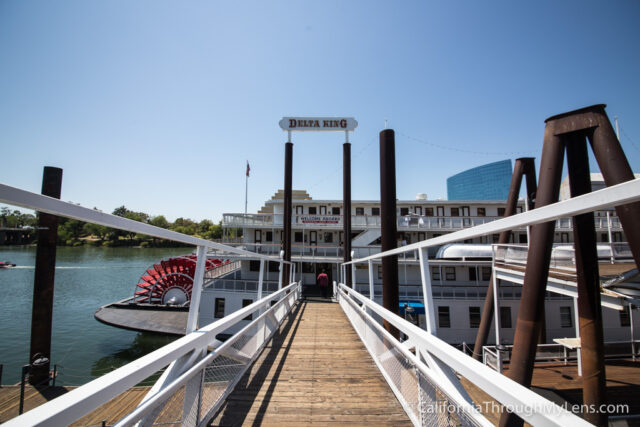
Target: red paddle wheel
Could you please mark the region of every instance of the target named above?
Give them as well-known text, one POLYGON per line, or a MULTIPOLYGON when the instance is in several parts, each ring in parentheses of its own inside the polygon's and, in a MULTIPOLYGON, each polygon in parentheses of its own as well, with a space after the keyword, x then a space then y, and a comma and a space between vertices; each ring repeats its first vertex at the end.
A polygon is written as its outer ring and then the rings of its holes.
MULTIPOLYGON (((197 256, 193 255, 185 255, 163 260, 149 268, 146 271, 141 277, 136 287, 134 294, 134 302, 154 304, 185 305, 190 301, 193 284, 193 280, 195 273, 197 256)), ((221 265, 228 263, 228 260, 224 261, 217 259, 207 259, 206 264, 206 271, 210 271, 221 265)))

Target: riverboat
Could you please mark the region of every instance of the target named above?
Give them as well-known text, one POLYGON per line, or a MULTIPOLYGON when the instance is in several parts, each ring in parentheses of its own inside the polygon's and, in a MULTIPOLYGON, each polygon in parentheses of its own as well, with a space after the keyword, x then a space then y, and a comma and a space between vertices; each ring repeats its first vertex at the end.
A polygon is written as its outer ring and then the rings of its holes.
MULTIPOLYGON (((526 227, 512 231, 509 245, 497 245, 498 234, 429 249, 432 295, 439 337, 451 344, 463 346, 475 340, 488 287, 497 262, 508 256, 510 264, 525 265, 528 235, 526 227)), ((116 326, 149 331, 180 334, 184 332, 196 259, 194 254, 162 261, 145 270, 131 298, 100 308, 95 316, 100 320, 116 326)), ((305 190, 294 190, 292 205, 292 261, 295 266, 294 279, 302 283, 305 294, 319 296, 316 280, 319 273, 325 270, 331 282, 340 279, 343 255, 343 205, 341 200, 314 200, 305 190)), ((640 326, 629 311, 638 297, 637 273, 620 222, 613 210, 595 212, 595 221, 602 282, 618 283, 603 290, 607 295, 603 316, 605 336, 608 341, 630 341, 632 322, 640 326)), ((199 325, 204 326, 252 303, 258 298, 259 282, 264 295, 274 292, 280 288, 280 262, 268 262, 260 280, 260 261, 214 251, 208 254, 200 306, 199 325)), ((420 193, 415 200, 398 200, 397 205, 397 245, 402 246, 500 219, 504 213, 506 201, 471 200, 467 201, 429 200, 420 193)), ((224 243, 262 254, 277 256, 281 253, 283 238, 284 194, 281 189, 271 197, 257 213, 224 213, 222 222, 224 243), (243 238, 235 238, 241 228, 243 238)), ((570 273, 573 262, 573 232, 571 218, 557 220, 552 262, 557 275, 566 272, 567 276, 557 279, 550 277, 550 286, 545 305, 546 338, 547 342, 577 335, 577 311, 571 291, 560 291, 557 281, 575 282, 575 273, 570 273)), ((362 258, 381 251, 380 202, 372 200, 353 200, 351 213, 353 258, 362 258)), ((422 328, 426 328, 425 312, 418 251, 399 257, 399 313, 422 328)), ((500 344, 512 344, 521 292, 521 271, 502 272, 498 281, 499 298, 500 344)), ((376 261, 370 278, 368 264, 356 265, 352 272, 356 291, 368 297, 373 289, 373 300, 382 304, 382 266, 376 261)), ((527 209, 523 199, 517 204, 517 213, 527 209)), ((487 343, 495 345, 495 336, 492 332, 487 343)))

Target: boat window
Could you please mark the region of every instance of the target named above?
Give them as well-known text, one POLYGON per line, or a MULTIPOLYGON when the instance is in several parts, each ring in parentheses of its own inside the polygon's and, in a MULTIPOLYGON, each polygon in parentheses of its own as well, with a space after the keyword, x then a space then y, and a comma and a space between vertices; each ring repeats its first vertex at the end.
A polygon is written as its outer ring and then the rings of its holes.
POLYGON ((265 241, 270 242, 274 241, 273 240, 273 232, 271 231, 266 231, 265 234, 265 241))
POLYGON ((569 241, 569 234, 565 232, 564 232, 560 234, 561 240, 561 242, 564 243, 568 243, 569 241))
POLYGON ((606 233, 601 233, 601 242, 603 242, 608 243, 609 239, 608 238, 608 234, 606 233))
POLYGON ((470 327, 473 328, 477 328, 479 327, 481 318, 480 307, 476 306, 473 306, 469 307, 469 317, 470 327))
POLYGON ((303 232, 295 232, 294 235, 294 242, 298 243, 302 243, 303 241, 303 232))
POLYGON ((331 232, 325 232, 324 235, 324 242, 327 243, 332 243, 333 241, 333 233, 331 232))
POLYGON ((445 267, 445 279, 448 281, 455 281, 456 279, 456 274, 455 267, 445 267))
POLYGON ((432 216, 434 215, 434 211, 433 208, 429 207, 428 207, 424 209, 424 215, 427 216, 432 216))
POLYGON ((332 215, 340 215, 340 207, 332 207, 332 215))
POLYGON ((499 217, 503 217, 505 213, 505 208, 503 207, 499 207, 497 210, 498 215, 499 217))
POLYGON ((364 207, 356 207, 355 210, 355 214, 359 216, 363 216, 364 214, 364 207))
POLYGON ((622 236, 622 232, 613 232, 612 234, 613 242, 622 242, 624 241, 622 236))
POLYGON ((441 268, 433 266, 435 267, 431 267, 431 277, 433 281, 440 281, 441 279, 440 273, 440 269, 441 268))
POLYGON ((498 243, 499 241, 499 234, 492 234, 492 242, 494 243, 498 243))
POLYGON ((383 266, 379 265, 377 270, 378 272, 378 279, 382 279, 382 267, 383 266))
POLYGON ((569 306, 562 306, 564 307, 560 307, 560 326, 563 328, 571 328, 573 325, 571 313, 571 307, 569 306))
POLYGON ((400 210, 400 216, 405 216, 409 215, 409 208, 407 207, 401 207, 400 210))
POLYGON ((380 214, 380 208, 378 207, 372 207, 371 211, 371 215, 374 216, 379 216, 380 214))
POLYGON ((298 204, 295 208, 295 213, 298 215, 302 215, 303 213, 303 206, 299 205, 298 204))
POLYGON ((449 328, 451 327, 450 316, 450 310, 448 306, 439 306, 438 309, 438 327, 441 328, 449 328))
POLYGON ((475 266, 473 267, 469 267, 469 281, 476 281, 477 279, 476 268, 475 266))
POLYGON ((321 215, 326 215, 327 211, 327 207, 325 206, 321 206, 319 207, 320 211, 319 210, 320 214, 321 215))
POLYGON ((268 262, 268 271, 271 272, 279 272, 279 263, 277 262, 268 262))
POLYGON ((422 214, 422 207, 420 206, 415 206, 414 209, 414 213, 421 216, 422 214))
MULTIPOLYGON (((250 299, 243 299, 242 302, 242 308, 244 308, 252 304, 254 300, 250 299)), ((247 320, 251 321, 253 318, 253 313, 245 317, 243 320, 247 320)))
POLYGON ((486 216, 486 208, 482 207, 478 207, 477 210, 477 215, 478 217, 482 217, 486 216))
POLYGON ((258 260, 250 260, 249 265, 249 270, 254 272, 260 270, 260 261, 258 260))
POLYGON ((214 317, 217 318, 222 318, 224 317, 225 307, 225 299, 223 298, 216 298, 215 301, 215 306, 214 317))
POLYGON ((314 215, 317 214, 317 208, 314 206, 310 206, 308 209, 308 211, 310 215, 314 215))
POLYGON ((462 212, 462 216, 468 217, 469 215, 470 217, 470 207, 468 206, 464 206, 462 207, 461 208, 462 212))
POLYGON ((444 206, 437 206, 437 216, 444 216, 444 206))
POLYGON ((500 324, 501 328, 512 328, 511 307, 506 306, 502 306, 501 308, 500 306, 500 324))
POLYGON ((624 310, 620 311, 619 310, 620 326, 623 327, 629 327, 630 325, 630 317, 629 306, 625 306, 624 310))
POLYGON ((489 267, 482 267, 482 280, 485 281, 489 281, 491 276, 491 268, 489 267))
POLYGON ((455 207, 450 208, 451 214, 452 217, 456 217, 460 216, 459 212, 459 208, 455 207))

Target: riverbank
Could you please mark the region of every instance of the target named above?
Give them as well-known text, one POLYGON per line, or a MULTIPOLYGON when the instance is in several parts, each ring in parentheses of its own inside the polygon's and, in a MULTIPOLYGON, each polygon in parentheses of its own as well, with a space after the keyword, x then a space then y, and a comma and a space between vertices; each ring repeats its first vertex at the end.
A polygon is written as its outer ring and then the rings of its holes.
MULTIPOLYGON (((136 284, 147 268, 161 259, 192 252, 192 248, 165 248, 103 247, 84 246, 80 247, 58 247, 57 254, 55 284, 51 363, 59 365, 58 385, 80 385, 173 341, 176 337, 138 333, 105 325, 95 320, 93 314, 101 306, 133 295, 136 284)), ((0 246, 0 260, 10 260, 18 266, 0 270, 0 288, 3 293, 0 304, 0 362, 3 366, 2 384, 14 384, 20 381, 21 367, 28 363, 33 291, 33 281, 36 247, 32 246, 0 246)))

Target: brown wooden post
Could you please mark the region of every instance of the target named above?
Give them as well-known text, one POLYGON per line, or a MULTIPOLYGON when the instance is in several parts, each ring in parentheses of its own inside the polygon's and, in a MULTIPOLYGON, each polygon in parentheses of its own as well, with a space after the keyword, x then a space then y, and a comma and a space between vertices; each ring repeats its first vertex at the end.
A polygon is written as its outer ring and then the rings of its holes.
MULTIPOLYGON (((286 261, 291 261, 292 229, 292 159, 293 143, 287 142, 285 145, 285 159, 284 182, 284 203, 283 226, 284 241, 283 244, 284 255, 283 259, 286 261)), ((290 282, 289 273, 289 264, 283 266, 283 283, 286 287, 290 282)))
MULTIPOLYGON (((352 248, 351 235, 351 166, 351 144, 346 141, 343 145, 343 233, 344 237, 343 246, 343 258, 345 263, 351 261, 351 252, 352 248)), ((350 288, 353 287, 352 280, 351 267, 347 266, 346 270, 345 285, 350 288)))
MULTIPOLYGON (((44 213, 39 213, 38 226, 38 237, 35 268, 34 283, 29 364, 39 359, 47 361, 32 367, 29 377, 29 383, 33 385, 41 384, 48 379, 51 355, 51 343, 56 250, 58 220, 56 216, 44 213)), ((62 169, 46 166, 43 173, 42 194, 59 199, 61 195, 62 169)))
MULTIPOLYGON (((393 129, 384 129, 380 134, 380 178, 381 200, 381 251, 391 250, 397 248, 396 185, 395 158, 395 137, 393 129)), ((398 255, 382 257, 382 285, 383 307, 392 312, 397 314, 399 310, 398 255)), ((382 325, 395 337, 399 339, 399 331, 385 320, 382 325)))
MULTIPOLYGON (((604 110, 606 105, 596 105, 586 108, 554 116, 546 120, 545 135, 540 173, 540 183, 536 205, 540 207, 556 201, 560 184, 560 174, 562 170, 562 151, 566 144, 569 170, 571 194, 575 196, 591 191, 585 137, 589 138, 596 159, 603 174, 607 187, 635 179, 604 110)), ((582 350, 584 403, 598 407, 605 402, 605 374, 603 354, 603 340, 595 232, 592 214, 583 214, 573 218, 578 288, 578 311, 582 350)), ((554 223, 548 223, 533 226, 528 259, 509 375, 512 379, 526 386, 530 386, 535 355, 534 336, 538 326, 535 311, 544 295, 544 285, 548 274, 554 223)), ((640 202, 619 206, 616 209, 636 263, 640 262, 640 229, 633 224, 640 216, 640 202)), ((503 414, 499 425, 521 425, 523 421, 513 414, 503 414)), ((585 413, 585 418, 596 424, 606 424, 606 414, 585 413)))
MULTIPOLYGON (((603 176, 606 186, 611 186, 635 179, 634 175, 607 116, 605 110, 606 105, 596 105, 583 109, 588 114, 591 124, 597 124, 597 127, 591 128, 592 132, 587 134, 595 157, 603 176)), ((640 265, 640 227, 637 226, 637 222, 640 217, 640 202, 633 203, 616 207, 616 213, 619 218, 628 243, 633 255, 636 265, 640 265)))
MULTIPOLYGON (((599 408, 606 400, 603 326, 602 321, 599 274, 594 219, 593 211, 572 217, 574 240, 578 295, 578 310, 581 345, 581 353, 583 389, 583 403, 588 407, 599 408)), ((591 192, 591 184, 585 135, 572 134, 567 137, 567 160, 571 198, 591 192)), ((586 411, 583 415, 586 420, 596 425, 607 425, 607 413, 598 411, 586 411)))
MULTIPOLYGON (((555 220, 546 223, 538 224, 531 227, 531 240, 529 249, 525 274, 514 339, 514 347, 509 367, 508 376, 515 381, 526 386, 530 386, 541 323, 541 317, 545 294, 555 227, 555 220)), ((559 193, 564 155, 564 142, 554 133, 554 122, 547 121, 545 132, 539 177, 539 182, 535 204, 537 208, 557 202, 559 193)), ((522 426, 522 419, 512 413, 504 413, 500 420, 500 426, 522 426)))
MULTIPOLYGON (((533 158, 519 158, 515 161, 512 179, 505 209, 504 217, 510 216, 516 213, 517 204, 523 175, 526 175, 527 196, 529 200, 535 195, 536 187, 535 167, 533 158)), ((486 344, 493 318, 494 306, 493 277, 490 277, 485 300, 481 319, 473 351, 473 357, 477 360, 482 360, 482 347, 486 344)), ((499 236, 498 244, 505 244, 509 243, 509 238, 512 231, 502 231, 499 236)), ((530 207, 533 207, 530 200, 530 207)))

